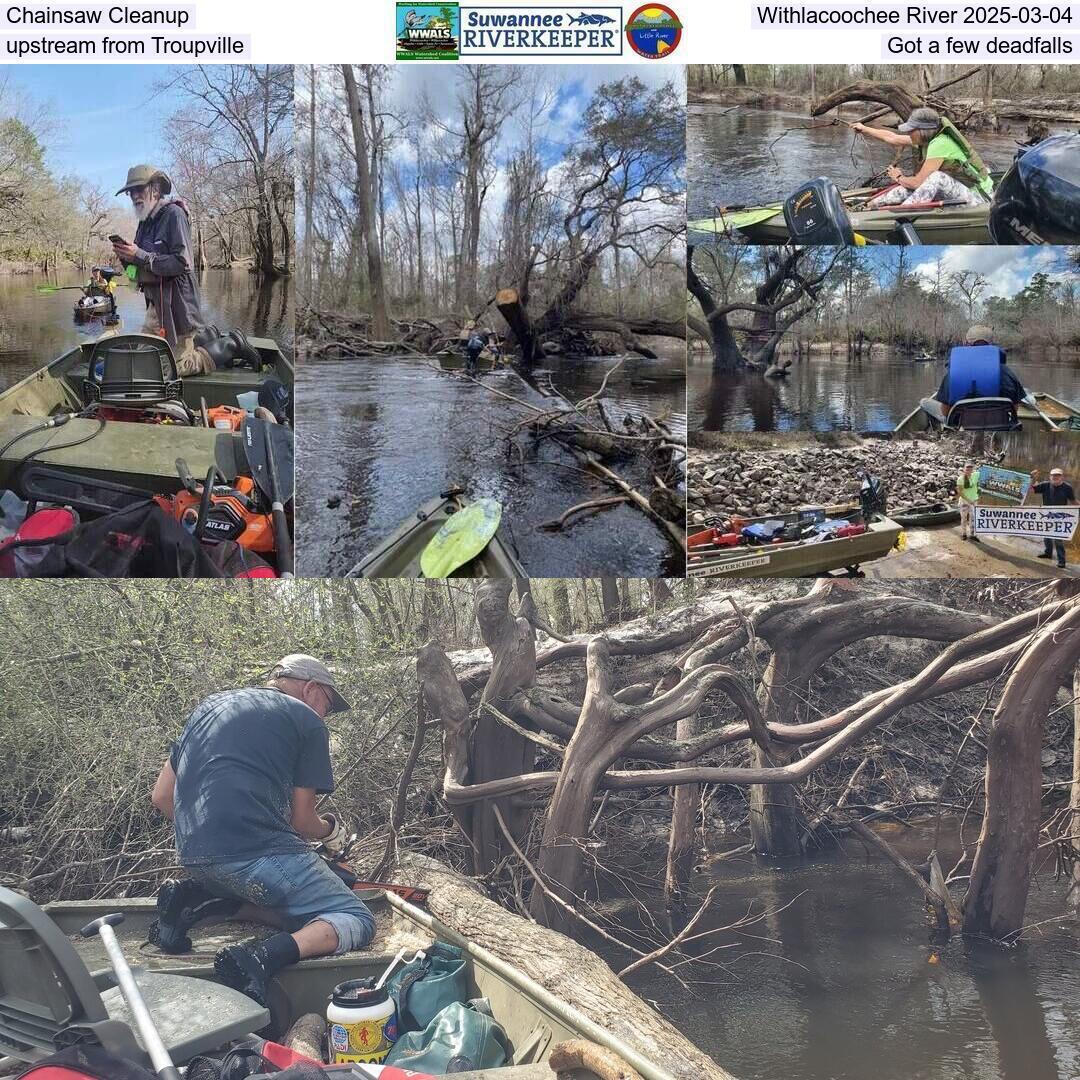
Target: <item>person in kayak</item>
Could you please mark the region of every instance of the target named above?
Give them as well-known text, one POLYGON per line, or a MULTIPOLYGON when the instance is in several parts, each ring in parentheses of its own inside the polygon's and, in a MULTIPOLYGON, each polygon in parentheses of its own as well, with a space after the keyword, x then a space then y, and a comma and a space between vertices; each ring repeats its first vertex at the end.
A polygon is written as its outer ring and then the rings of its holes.
POLYGON ((980 476, 972 464, 966 464, 955 482, 961 519, 961 536, 964 541, 970 540, 976 543, 980 542, 974 531, 973 516, 974 507, 978 503, 979 495, 978 481, 980 476))
MULTIPOLYGON (((1076 506, 1077 502, 1074 489, 1071 484, 1067 483, 1062 468, 1053 468, 1050 472, 1048 481, 1038 482, 1041 474, 1038 469, 1032 469, 1030 474, 1033 483, 1029 491, 1042 496, 1043 506, 1076 506)), ((1056 553, 1058 569, 1066 569, 1066 550, 1064 541, 1047 538, 1044 541, 1044 551, 1036 557, 1050 560, 1056 553)))
POLYGON ((303 958, 342 953, 364 947, 375 934, 372 913, 311 846, 316 843, 332 854, 342 851, 347 833, 338 817, 317 811, 316 798, 334 789, 325 716, 350 709, 327 666, 309 654, 291 654, 278 661, 266 685, 212 693, 191 712, 156 781, 152 796, 153 806, 174 823, 178 860, 190 876, 164 884, 157 898, 157 922, 151 927, 150 941, 171 954, 191 950, 188 932, 199 920, 236 916, 278 926, 280 931, 251 945, 230 945, 218 951, 214 967, 221 980, 264 1004, 269 981, 278 970, 303 958))
POLYGON ((989 202, 993 194, 993 184, 989 171, 971 145, 955 127, 931 108, 921 107, 913 110, 907 120, 899 125, 896 132, 859 123, 853 124, 853 130, 899 149, 913 148, 921 166, 914 175, 906 175, 895 165, 888 167, 887 174, 895 184, 871 200, 868 205, 872 208, 910 204, 941 202, 974 205, 989 202))
POLYGON ((92 267, 88 284, 85 288, 86 296, 112 296, 115 292, 115 287, 111 279, 112 273, 107 277, 105 271, 100 267, 92 267))
MULTIPOLYGON (((944 423, 954 402, 951 398, 950 387, 951 376, 949 363, 946 363, 945 371, 938 389, 932 397, 921 400, 920 406, 936 420, 944 423)), ((1030 396, 1015 373, 1009 368, 1005 351, 999 348, 1000 363, 999 390, 995 396, 1006 398, 1016 404, 1025 401, 1031 401, 1030 396)), ((977 324, 970 327, 965 334, 964 344, 968 346, 992 346, 992 330, 986 326, 977 324)))
POLYGON ((193 335, 203 324, 200 294, 194 271, 189 213, 184 201, 172 195, 172 182, 164 171, 149 165, 137 165, 129 169, 126 183, 116 194, 128 194, 138 221, 134 241, 113 239, 115 256, 125 265, 136 267, 136 281, 146 300, 146 315, 142 332, 164 337, 173 349, 179 375, 186 376, 213 372, 214 363, 204 349, 195 345, 193 335))

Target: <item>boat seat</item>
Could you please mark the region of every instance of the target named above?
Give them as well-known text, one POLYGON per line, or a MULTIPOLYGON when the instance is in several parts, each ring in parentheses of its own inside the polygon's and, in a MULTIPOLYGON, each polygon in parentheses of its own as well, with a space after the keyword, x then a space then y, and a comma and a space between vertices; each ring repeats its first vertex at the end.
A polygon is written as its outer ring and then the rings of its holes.
MULTIPOLYGON (((107 972, 93 977, 69 940, 55 923, 30 899, 0 886, 0 1052, 23 1062, 37 1062, 66 1045, 91 1041, 120 1056, 146 1064, 148 1060, 133 1029, 125 1002, 107 972)), ((168 1051, 177 1065, 264 1028, 270 1019, 269 1012, 239 992, 200 978, 134 969, 133 974, 168 1051)))
POLYGON ((946 426, 953 429, 967 431, 1003 431, 1020 430, 1022 426, 1018 417, 1016 404, 1009 399, 998 397, 965 399, 958 401, 951 407, 946 422, 946 426))
POLYGON ((171 347, 163 338, 145 334, 129 334, 100 340, 94 346, 90 356, 88 377, 83 382, 84 399, 87 404, 96 402, 107 406, 123 408, 140 408, 172 401, 182 402, 183 385, 178 375, 171 347))

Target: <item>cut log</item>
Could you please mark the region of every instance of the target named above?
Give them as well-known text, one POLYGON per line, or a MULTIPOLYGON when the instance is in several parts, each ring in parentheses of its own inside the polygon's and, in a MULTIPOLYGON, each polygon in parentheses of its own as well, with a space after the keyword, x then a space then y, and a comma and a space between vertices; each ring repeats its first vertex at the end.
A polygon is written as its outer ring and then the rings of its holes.
POLYGON ((323 1060, 323 1046, 326 1038, 327 1022, 323 1017, 313 1013, 308 1013, 301 1016, 295 1021, 281 1043, 292 1050, 318 1061, 323 1060))
POLYGON ((495 298, 495 305, 506 322, 521 352, 523 361, 529 362, 535 357, 537 348, 532 323, 516 288, 507 288, 498 291, 495 298))
POLYGON ((680 1080, 731 1080, 730 1074, 700 1050, 662 1016, 632 992, 596 954, 562 934, 539 926, 512 914, 481 894, 474 883, 432 859, 412 853, 402 853, 398 869, 403 879, 430 890, 427 907, 434 917, 515 967, 637 1051, 666 1068, 680 1080))

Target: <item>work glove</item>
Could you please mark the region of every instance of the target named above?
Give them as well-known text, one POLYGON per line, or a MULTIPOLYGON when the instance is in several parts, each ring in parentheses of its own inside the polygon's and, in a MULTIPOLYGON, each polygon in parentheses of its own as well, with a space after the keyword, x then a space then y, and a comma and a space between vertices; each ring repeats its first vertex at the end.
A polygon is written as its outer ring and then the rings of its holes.
POLYGON ((331 830, 328 835, 319 839, 318 842, 329 854, 336 855, 342 852, 348 841, 348 831, 340 819, 330 812, 320 815, 331 824, 331 830))

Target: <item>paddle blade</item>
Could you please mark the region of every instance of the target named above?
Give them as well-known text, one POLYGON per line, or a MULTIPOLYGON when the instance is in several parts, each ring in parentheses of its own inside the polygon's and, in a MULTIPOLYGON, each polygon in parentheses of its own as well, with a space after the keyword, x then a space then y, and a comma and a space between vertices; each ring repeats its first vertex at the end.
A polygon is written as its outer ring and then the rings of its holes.
POLYGON ((774 205, 729 212, 713 218, 701 219, 688 223, 688 228, 693 231, 702 232, 724 233, 748 227, 768 221, 782 212, 782 206, 774 205))
POLYGON ((294 491, 293 434, 291 429, 282 425, 272 424, 258 418, 248 417, 244 420, 242 433, 245 456, 254 481, 266 499, 273 499, 267 456, 267 436, 273 451, 279 485, 279 500, 284 505, 292 499, 294 491), (268 429, 268 434, 264 434, 264 429, 268 429))
POLYGON ((502 505, 494 499, 480 499, 454 514, 442 526, 421 554, 420 563, 421 571, 426 578, 445 578, 480 554, 495 535, 501 521, 502 505))

